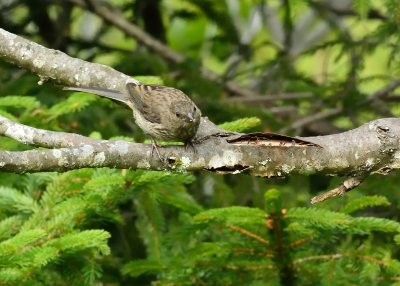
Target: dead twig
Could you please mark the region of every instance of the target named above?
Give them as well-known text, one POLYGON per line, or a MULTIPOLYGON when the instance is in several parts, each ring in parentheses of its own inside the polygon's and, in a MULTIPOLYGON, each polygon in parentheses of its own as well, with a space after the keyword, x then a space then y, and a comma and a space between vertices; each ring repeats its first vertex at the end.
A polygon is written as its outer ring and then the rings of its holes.
POLYGON ((319 203, 333 197, 342 196, 349 191, 361 184, 362 180, 360 177, 354 177, 346 180, 340 185, 334 189, 317 196, 313 197, 311 200, 311 204, 314 204, 319 203))

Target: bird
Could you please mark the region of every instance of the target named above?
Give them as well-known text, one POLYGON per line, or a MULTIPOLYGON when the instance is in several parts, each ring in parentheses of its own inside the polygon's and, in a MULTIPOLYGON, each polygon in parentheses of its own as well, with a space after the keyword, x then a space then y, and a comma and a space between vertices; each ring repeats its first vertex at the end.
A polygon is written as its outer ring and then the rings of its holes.
POLYGON ((137 125, 143 130, 143 132, 151 138, 152 142, 151 157, 155 149, 160 160, 161 157, 156 140, 169 141, 176 141, 185 143, 185 147, 193 146, 193 139, 197 132, 200 123, 201 115, 201 111, 191 99, 183 92, 176 88, 158 85, 128 82, 126 85, 126 89, 122 92, 116 90, 88 87, 63 87, 66 90, 92 93, 126 104, 133 112, 133 116, 137 125))

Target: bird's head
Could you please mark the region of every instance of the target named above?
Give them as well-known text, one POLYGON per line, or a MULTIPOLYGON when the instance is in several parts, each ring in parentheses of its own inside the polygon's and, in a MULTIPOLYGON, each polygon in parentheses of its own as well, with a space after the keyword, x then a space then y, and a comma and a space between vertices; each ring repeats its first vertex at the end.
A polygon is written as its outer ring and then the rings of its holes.
POLYGON ((173 116, 178 120, 178 121, 183 122, 189 125, 197 125, 200 123, 201 113, 199 109, 193 102, 189 101, 180 101, 175 103, 172 107, 173 116))

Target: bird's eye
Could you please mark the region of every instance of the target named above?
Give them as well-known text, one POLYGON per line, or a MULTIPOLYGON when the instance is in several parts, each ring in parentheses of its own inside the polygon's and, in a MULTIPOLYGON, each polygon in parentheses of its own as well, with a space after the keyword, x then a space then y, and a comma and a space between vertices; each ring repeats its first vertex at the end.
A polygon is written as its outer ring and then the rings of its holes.
POLYGON ((181 117, 181 114, 177 113, 176 112, 176 117, 179 118, 181 117))
POLYGON ((195 113, 197 109, 195 105, 193 109, 194 111, 195 113))

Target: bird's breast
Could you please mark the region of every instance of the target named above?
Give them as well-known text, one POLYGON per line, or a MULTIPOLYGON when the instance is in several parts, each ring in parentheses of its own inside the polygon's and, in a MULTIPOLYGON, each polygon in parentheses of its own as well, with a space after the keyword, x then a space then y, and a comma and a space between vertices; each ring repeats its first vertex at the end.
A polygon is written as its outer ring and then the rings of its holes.
POLYGON ((172 120, 169 118, 162 118, 161 123, 154 123, 150 122, 143 117, 139 112, 134 112, 134 116, 136 123, 145 133, 154 138, 165 141, 176 141, 185 142, 190 139, 193 138, 197 131, 199 123, 193 122, 189 123, 180 121, 172 120))

